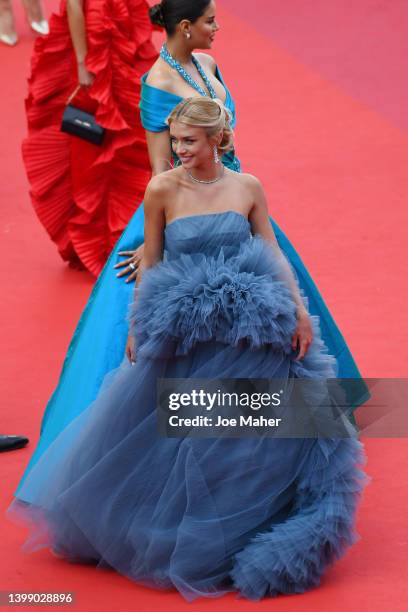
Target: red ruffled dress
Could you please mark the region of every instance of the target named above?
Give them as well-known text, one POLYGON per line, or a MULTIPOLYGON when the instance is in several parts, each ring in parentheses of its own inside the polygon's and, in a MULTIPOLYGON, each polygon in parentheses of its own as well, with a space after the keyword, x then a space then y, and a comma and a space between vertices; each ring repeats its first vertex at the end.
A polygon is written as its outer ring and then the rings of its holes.
POLYGON ((115 243, 143 198, 150 171, 145 135, 139 116, 140 78, 151 66, 158 56, 151 39, 153 28, 149 20, 148 5, 145 0, 84 0, 88 50, 86 61, 87 68, 95 75, 94 83, 88 90, 82 88, 73 101, 75 105, 96 115, 96 120, 107 129, 103 145, 98 146, 60 131, 62 115, 68 98, 77 85, 77 66, 67 21, 66 0, 62 0, 59 14, 52 15, 50 22, 50 35, 37 38, 33 54, 26 107, 29 134, 23 143, 23 157, 31 188, 30 192, 35 211, 51 238, 56 244, 63 259, 75 265, 84 265, 93 275, 98 275, 115 243))

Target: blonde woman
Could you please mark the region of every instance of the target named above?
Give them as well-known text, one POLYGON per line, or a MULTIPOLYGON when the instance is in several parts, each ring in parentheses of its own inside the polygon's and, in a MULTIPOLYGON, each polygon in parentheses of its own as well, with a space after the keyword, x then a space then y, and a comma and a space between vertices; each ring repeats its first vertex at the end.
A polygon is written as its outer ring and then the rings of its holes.
POLYGON ((356 504, 366 478, 357 466, 364 459, 362 446, 356 438, 275 438, 259 434, 232 438, 225 435, 162 437, 157 432, 156 387, 158 379, 191 379, 328 378, 336 375, 336 362, 321 341, 318 318, 309 315, 294 277, 269 225, 265 195, 257 178, 229 170, 219 162, 221 155, 232 148, 232 132, 227 111, 220 101, 192 97, 180 103, 169 116, 170 138, 182 165, 157 176, 149 183, 145 199, 145 249, 130 317, 130 332, 126 352, 129 359, 111 376, 97 400, 60 434, 27 476, 21 493, 36 491, 31 503, 14 502, 9 512, 27 520, 36 531, 36 545, 50 546, 58 557, 113 568, 138 583, 161 589, 176 589, 189 601, 199 597, 216 597, 232 590, 253 601, 282 593, 300 593, 319 584, 322 573, 353 541, 356 504))
MULTIPOLYGON (((133 284, 116 278, 115 263, 121 270, 117 276, 127 275, 127 281, 134 279, 143 249, 144 233, 144 206, 141 202, 122 235, 98 279, 73 335, 58 384, 47 405, 42 422, 41 437, 22 480, 60 432, 96 398, 106 373, 119 366, 122 360, 127 338, 126 313, 133 290, 133 284), (119 262, 122 252, 127 259, 119 262), (117 342, 111 343, 113 335, 117 342)), ((176 153, 171 149, 169 129, 166 118, 180 101, 191 96, 221 99, 232 115, 231 126, 235 127, 236 119, 234 99, 215 60, 208 53, 197 53, 196 49, 210 50, 215 37, 222 34, 218 21, 215 1, 210 0, 164 0, 151 8, 151 17, 155 26, 165 27, 167 38, 154 65, 141 79, 141 121, 146 131, 146 137, 153 174, 159 174, 180 163, 176 153)), ((310 313, 319 316, 322 336, 331 354, 337 359, 340 377, 357 379, 349 402, 352 407, 360 405, 367 390, 343 336, 298 253, 273 218, 269 217, 267 224, 271 224, 279 245, 295 272, 302 292, 308 298, 310 313)), ((240 163, 234 149, 223 151, 220 161, 225 168, 239 173, 240 163)), ((128 193, 127 181, 137 180, 139 173, 128 172, 120 185, 128 193)), ((81 191, 81 195, 88 194, 91 202, 96 203, 92 189, 81 191)), ((131 208, 135 203, 132 199, 122 198, 123 205, 131 208)), ((95 227, 90 224, 83 228, 92 235, 95 227)), ((50 193, 46 190, 43 195, 46 199, 50 193)), ((91 239, 90 245, 100 244, 91 239)), ((56 189, 63 184, 56 181, 56 189)), ((30 497, 20 499, 30 502, 30 497)), ((20 496, 20 486, 16 494, 20 496)))

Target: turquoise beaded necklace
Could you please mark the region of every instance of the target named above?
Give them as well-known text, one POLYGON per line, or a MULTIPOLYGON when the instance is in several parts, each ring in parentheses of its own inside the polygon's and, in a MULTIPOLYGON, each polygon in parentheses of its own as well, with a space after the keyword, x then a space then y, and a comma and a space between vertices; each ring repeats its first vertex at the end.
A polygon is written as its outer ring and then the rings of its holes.
MULTIPOLYGON (((161 46, 160 55, 169 65, 179 73, 186 82, 203 96, 208 96, 207 92, 192 78, 177 60, 175 60, 168 50, 165 43, 161 46)), ((203 80, 210 94, 211 98, 217 98, 217 95, 209 79, 198 60, 192 54, 192 61, 203 80)))

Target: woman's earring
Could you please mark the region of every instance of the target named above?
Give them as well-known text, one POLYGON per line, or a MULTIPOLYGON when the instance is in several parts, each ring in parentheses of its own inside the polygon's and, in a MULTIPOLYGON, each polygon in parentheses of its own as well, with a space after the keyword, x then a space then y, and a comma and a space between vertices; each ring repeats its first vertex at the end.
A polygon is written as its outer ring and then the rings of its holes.
POLYGON ((214 161, 216 164, 219 163, 220 159, 219 160, 218 150, 216 145, 214 145, 214 161))
POLYGON ((191 34, 190 32, 186 32, 185 35, 187 39, 190 39, 191 38, 191 34))

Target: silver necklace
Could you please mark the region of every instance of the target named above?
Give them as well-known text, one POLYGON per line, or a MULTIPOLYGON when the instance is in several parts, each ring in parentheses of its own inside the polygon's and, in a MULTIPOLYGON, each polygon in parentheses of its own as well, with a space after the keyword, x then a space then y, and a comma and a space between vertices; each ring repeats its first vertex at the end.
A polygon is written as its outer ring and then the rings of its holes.
POLYGON ((216 177, 215 179, 207 180, 198 179, 196 178, 186 169, 187 174, 190 178, 192 180, 197 183, 206 184, 212 184, 217 182, 223 178, 225 173, 225 170, 223 166, 223 170, 220 176, 216 177))
MULTIPOLYGON (((199 92, 203 96, 208 97, 208 95, 205 91, 191 76, 176 59, 172 56, 168 50, 166 43, 164 43, 160 51, 160 55, 171 67, 177 71, 188 84, 199 92)), ((195 56, 192 54, 191 58, 193 63, 204 82, 210 94, 210 98, 216 98, 217 94, 214 89, 209 79, 201 65, 195 56)))

